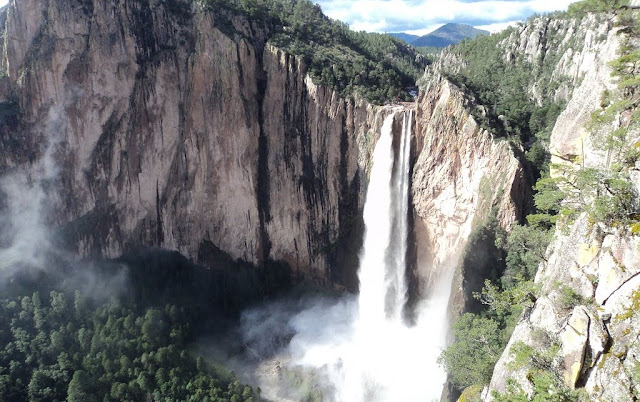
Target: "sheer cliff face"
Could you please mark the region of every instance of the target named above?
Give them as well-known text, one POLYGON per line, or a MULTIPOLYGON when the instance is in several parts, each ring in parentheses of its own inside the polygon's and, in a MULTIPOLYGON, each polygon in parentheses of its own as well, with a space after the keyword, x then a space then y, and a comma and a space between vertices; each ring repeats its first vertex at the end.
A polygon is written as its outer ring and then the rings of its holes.
POLYGON ((384 112, 365 103, 341 100, 333 91, 314 85, 306 76, 304 63, 266 44, 267 28, 211 12, 183 12, 190 7, 179 0, 140 2, 134 0, 104 1, 23 0, 11 2, 6 12, 3 66, 7 73, 1 86, 3 99, 17 99, 22 110, 21 121, 4 134, 16 141, 4 141, 0 173, 39 160, 47 148, 53 149, 58 170, 57 183, 50 190, 49 216, 64 238, 83 255, 116 256, 135 247, 157 246, 178 251, 202 263, 222 252, 260 266, 269 260, 287 263, 295 273, 324 280, 347 281, 338 270, 348 252, 338 241, 348 239, 357 231, 356 217, 362 206, 362 171, 384 112))
POLYGON ((540 90, 543 85, 552 84, 555 88, 554 101, 565 102, 572 98, 573 89, 580 85, 590 70, 594 68, 599 61, 599 51, 607 44, 612 27, 612 21, 603 14, 589 14, 583 18, 577 19, 564 19, 553 17, 539 17, 521 26, 500 44, 506 60, 514 61, 520 57, 533 65, 545 66, 551 71, 542 80, 528 90, 538 102, 542 102, 541 97, 546 95, 540 90))
MULTIPOLYGON (((414 209, 415 233, 418 246, 417 264, 427 285, 446 270, 451 271, 459 264, 468 238, 473 228, 486 220, 493 210, 500 225, 506 229, 522 217, 530 194, 530 181, 507 141, 495 140, 491 134, 480 127, 470 114, 469 108, 473 106, 462 91, 436 72, 428 71, 424 80, 427 84, 422 89, 417 107, 416 126, 417 158, 414 166, 412 182, 412 197, 414 209), (442 272, 433 272, 439 268, 442 272)), ((459 272, 455 277, 452 298, 455 311, 464 303, 462 294, 463 278, 459 272)))
MULTIPOLYGON (((531 384, 526 380, 527 368, 514 371, 510 364, 514 360, 510 348, 519 341, 540 350, 549 347, 552 341, 559 346, 557 375, 569 388, 584 387, 589 399, 601 401, 635 400, 638 393, 638 363, 640 356, 640 346, 637 339, 640 322, 637 312, 640 305, 640 239, 625 228, 615 228, 592 222, 583 214, 573 223, 557 233, 547 252, 547 260, 540 265, 535 282, 541 287, 540 296, 532 308, 525 311, 494 371, 489 390, 505 391, 509 377, 515 380, 527 391, 531 391, 531 384), (576 294, 572 301, 567 302, 567 288, 576 294)), ((581 167, 600 167, 609 165, 609 156, 596 144, 603 140, 587 128, 593 111, 599 109, 602 92, 616 87, 608 63, 616 57, 619 44, 618 32, 611 30, 606 35, 606 39, 581 58, 587 63, 579 69, 585 74, 567 106, 556 122, 550 144, 553 162, 581 167)), ((631 179, 637 190, 640 186, 637 162, 631 179)), ((630 131, 629 144, 635 144, 640 138, 640 132, 630 131)), ((554 170, 551 175, 561 175, 561 170, 554 170)), ((617 129, 616 125, 605 128, 610 131, 617 129)), ((487 399, 492 399, 489 391, 487 399)))
MULTIPOLYGON (((510 35, 497 44, 502 53, 504 61, 515 65, 525 62, 531 73, 530 78, 533 85, 525 89, 536 103, 543 104, 542 97, 549 96, 556 102, 562 103, 570 100, 574 89, 581 84, 587 73, 598 63, 598 53, 608 40, 613 25, 612 20, 603 15, 590 14, 580 19, 564 19, 553 16, 535 18, 514 28, 510 35)), ((445 50, 436 63, 437 68, 452 73, 458 73, 467 63, 457 54, 445 50)))

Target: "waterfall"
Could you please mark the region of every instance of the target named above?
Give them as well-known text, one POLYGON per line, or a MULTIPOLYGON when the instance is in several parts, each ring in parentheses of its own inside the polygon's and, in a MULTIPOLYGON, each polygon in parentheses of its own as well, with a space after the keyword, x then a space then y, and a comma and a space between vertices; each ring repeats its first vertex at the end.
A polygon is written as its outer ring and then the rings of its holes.
POLYGON ((392 144, 392 130, 394 115, 392 114, 385 119, 381 130, 381 134, 374 150, 373 157, 374 163, 372 167, 366 201, 363 214, 365 225, 365 232, 364 243, 358 275, 360 286, 360 292, 358 302, 361 325, 370 328, 375 327, 386 320, 387 282, 386 263, 388 246, 390 242, 392 225, 392 193, 390 189, 394 158, 392 144))
MULTIPOLYGON (((446 375, 436 361, 445 344, 447 328, 447 308, 452 275, 452 269, 442 269, 446 274, 441 277, 428 298, 418 303, 414 310, 415 322, 410 325, 403 319, 407 296, 406 276, 410 185, 410 152, 413 112, 395 110, 384 121, 373 155, 373 161, 364 209, 365 234, 359 269, 360 292, 356 300, 347 296, 333 304, 325 300, 319 300, 295 315, 288 323, 295 333, 288 347, 288 355, 282 358, 290 361, 290 366, 316 373, 324 401, 347 402, 391 402, 432 401, 440 398, 446 375), (394 146, 393 123, 398 117, 402 117, 402 131, 394 146)), ((306 399, 297 394, 293 399, 306 399)))
MULTIPOLYGON (((392 126, 397 114, 392 114, 385 119, 373 156, 373 163, 364 211, 365 235, 358 275, 360 283, 360 293, 357 301, 358 315, 355 319, 353 337, 348 348, 341 357, 341 367, 344 381, 339 387, 338 401, 421 401, 439 398, 445 376, 436 361, 445 340, 446 328, 446 307, 448 300, 448 291, 446 298, 436 297, 421 303, 417 311, 418 321, 415 326, 409 326, 402 320, 407 297, 406 277, 410 176, 410 150, 413 115, 411 111, 402 113, 402 131, 397 146, 397 155, 394 155, 392 126)), ((450 280, 441 284, 444 289, 450 286, 450 280)))
POLYGON ((410 180, 410 150, 412 127, 413 111, 403 114, 403 122, 399 158, 393 180, 396 186, 393 195, 393 209, 394 229, 390 236, 390 251, 387 256, 392 273, 390 286, 388 290, 389 294, 393 296, 388 306, 392 317, 401 321, 406 300, 407 289, 405 276, 408 233, 409 196, 410 180))
POLYGON ((401 137, 399 142, 398 159, 394 169, 394 156, 392 130, 395 115, 391 114, 384 121, 379 139, 376 145, 373 156, 374 163, 372 167, 364 212, 365 236, 359 272, 360 292, 358 302, 360 314, 360 325, 372 328, 387 320, 400 322, 406 299, 407 287, 405 277, 408 227, 410 152, 410 144, 412 112, 403 113, 403 123, 401 137))

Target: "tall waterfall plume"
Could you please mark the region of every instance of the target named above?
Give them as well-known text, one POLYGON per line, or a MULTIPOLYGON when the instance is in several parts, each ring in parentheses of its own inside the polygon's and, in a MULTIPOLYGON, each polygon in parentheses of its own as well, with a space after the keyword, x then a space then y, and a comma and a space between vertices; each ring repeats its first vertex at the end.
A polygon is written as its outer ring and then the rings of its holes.
POLYGON ((407 222, 409 198, 410 143, 412 116, 412 112, 405 112, 403 116, 402 134, 399 143, 398 160, 394 167, 394 156, 392 130, 395 114, 386 117, 381 130, 381 134, 373 154, 374 159, 364 212, 365 230, 365 237, 358 276, 360 284, 360 293, 358 301, 361 324, 367 326, 377 325, 387 320, 400 321, 406 300, 407 287, 405 278, 408 226, 407 222))

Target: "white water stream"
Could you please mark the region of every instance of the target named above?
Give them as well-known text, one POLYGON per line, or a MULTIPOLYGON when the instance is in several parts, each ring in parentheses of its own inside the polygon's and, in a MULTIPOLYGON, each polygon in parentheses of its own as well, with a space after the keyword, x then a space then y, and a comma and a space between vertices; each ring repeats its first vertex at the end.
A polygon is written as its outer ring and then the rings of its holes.
POLYGON ((390 115, 385 121, 373 156, 374 164, 372 169, 364 212, 364 218, 366 231, 359 272, 360 292, 358 304, 360 314, 359 325, 368 328, 374 328, 387 321, 401 322, 406 298, 406 283, 405 276, 407 244, 407 224, 408 208, 411 119, 411 113, 405 113, 403 119, 403 130, 399 148, 398 162, 394 172, 394 155, 392 145, 392 127, 394 115, 390 115))

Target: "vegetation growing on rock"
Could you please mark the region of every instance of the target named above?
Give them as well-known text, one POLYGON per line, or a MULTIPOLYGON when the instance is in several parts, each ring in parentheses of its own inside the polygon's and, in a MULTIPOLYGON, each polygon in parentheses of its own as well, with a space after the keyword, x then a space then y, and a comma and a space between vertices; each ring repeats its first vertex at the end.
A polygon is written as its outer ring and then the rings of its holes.
POLYGON ((222 9, 246 15, 253 21, 262 21, 270 27, 269 42, 278 47, 294 55, 302 57, 306 63, 314 82, 337 89, 343 97, 350 97, 357 93, 369 101, 380 104, 398 100, 412 100, 406 89, 415 85, 416 80, 423 72, 426 62, 425 58, 404 42, 388 35, 353 31, 345 23, 325 17, 319 6, 308 0, 268 0, 264 1, 248 0, 238 1, 220 0, 196 0, 202 5, 218 12, 222 9))
MULTIPOLYGON (((600 111, 594 113, 590 129, 592 136, 608 157, 606 166, 584 166, 579 161, 558 165, 549 163, 548 146, 549 134, 563 105, 554 100, 556 88, 551 73, 557 59, 549 64, 530 64, 522 60, 506 60, 500 50, 492 50, 510 34, 486 37, 463 43, 452 51, 463 61, 462 69, 449 68, 450 77, 471 92, 484 107, 486 114, 477 116, 490 127, 506 132, 509 137, 526 146, 528 159, 539 172, 540 178, 536 184, 535 209, 527 218, 528 225, 515 227, 506 239, 496 234, 496 245, 506 257, 500 275, 488 278, 482 291, 475 296, 487 307, 483 310, 460 318, 459 324, 475 323, 462 333, 459 325, 454 325, 454 342, 442 353, 441 360, 449 373, 451 381, 460 389, 471 385, 488 384, 491 374, 485 374, 491 358, 482 348, 471 345, 479 339, 468 335, 485 328, 494 328, 501 336, 481 337, 495 348, 504 348, 521 313, 531 308, 537 299, 540 285, 533 282, 539 265, 545 261, 545 251, 556 228, 566 224, 566 219, 587 212, 592 223, 620 229, 628 228, 631 235, 638 226, 639 210, 637 190, 631 177, 640 159, 638 138, 640 96, 638 79, 640 62, 638 50, 640 28, 637 15, 625 7, 626 1, 609 2, 590 0, 574 4, 564 16, 581 19, 589 12, 617 12, 616 20, 623 38, 619 58, 610 63, 619 88, 603 94, 600 111), (515 88, 530 88, 533 82, 541 83, 538 103, 525 91, 516 92, 515 88), (493 85, 494 69, 505 77, 504 81, 493 85), (521 68, 531 68, 535 72, 530 81, 522 72, 521 68), (483 65, 479 59, 484 54, 494 55, 483 65), (465 359, 451 359, 461 351, 468 354, 465 359), (474 373, 465 373, 470 367, 474 373)), ((493 394, 496 401, 569 401, 588 400, 583 392, 574 391, 563 383, 558 345, 553 342, 536 349, 524 344, 516 344, 511 350, 519 369, 526 370, 530 389, 525 392, 517 382, 511 382, 504 394, 493 394)), ((593 302, 565 284, 558 284, 558 308, 570 311, 575 305, 587 305, 593 302)))
MULTIPOLYGON (((618 58, 610 63, 618 88, 614 91, 606 91, 602 94, 601 109, 593 113, 590 128, 590 133, 597 147, 606 153, 607 163, 602 166, 585 166, 579 161, 553 165, 554 175, 540 184, 539 198, 555 199, 555 210, 561 210, 563 215, 571 217, 583 212, 588 212, 591 222, 597 222, 614 227, 634 227, 638 222, 640 210, 637 191, 631 178, 631 173, 637 169, 636 165, 640 158, 640 141, 638 130, 640 126, 640 52, 637 47, 640 42, 640 23, 632 10, 624 10, 619 13, 617 24, 623 37, 618 58)), ((603 2, 593 0, 574 4, 577 10, 599 10, 604 7, 603 2)), ((608 5, 610 7, 620 7, 629 3, 621 0, 608 5)))
POLYGON ((525 144, 529 152, 529 158, 535 165, 538 170, 543 170, 548 160, 544 154, 554 122, 563 109, 564 100, 556 100, 555 93, 562 77, 552 77, 553 69, 562 52, 558 52, 557 57, 528 61, 521 55, 508 55, 508 51, 501 44, 517 32, 517 28, 510 28, 497 34, 464 41, 451 49, 450 53, 460 60, 452 66, 445 66, 445 72, 451 80, 473 95, 482 108, 474 111, 474 116, 485 128, 489 128, 498 136, 504 135, 519 144, 525 144), (534 84, 537 86, 538 100, 528 91, 534 84))

